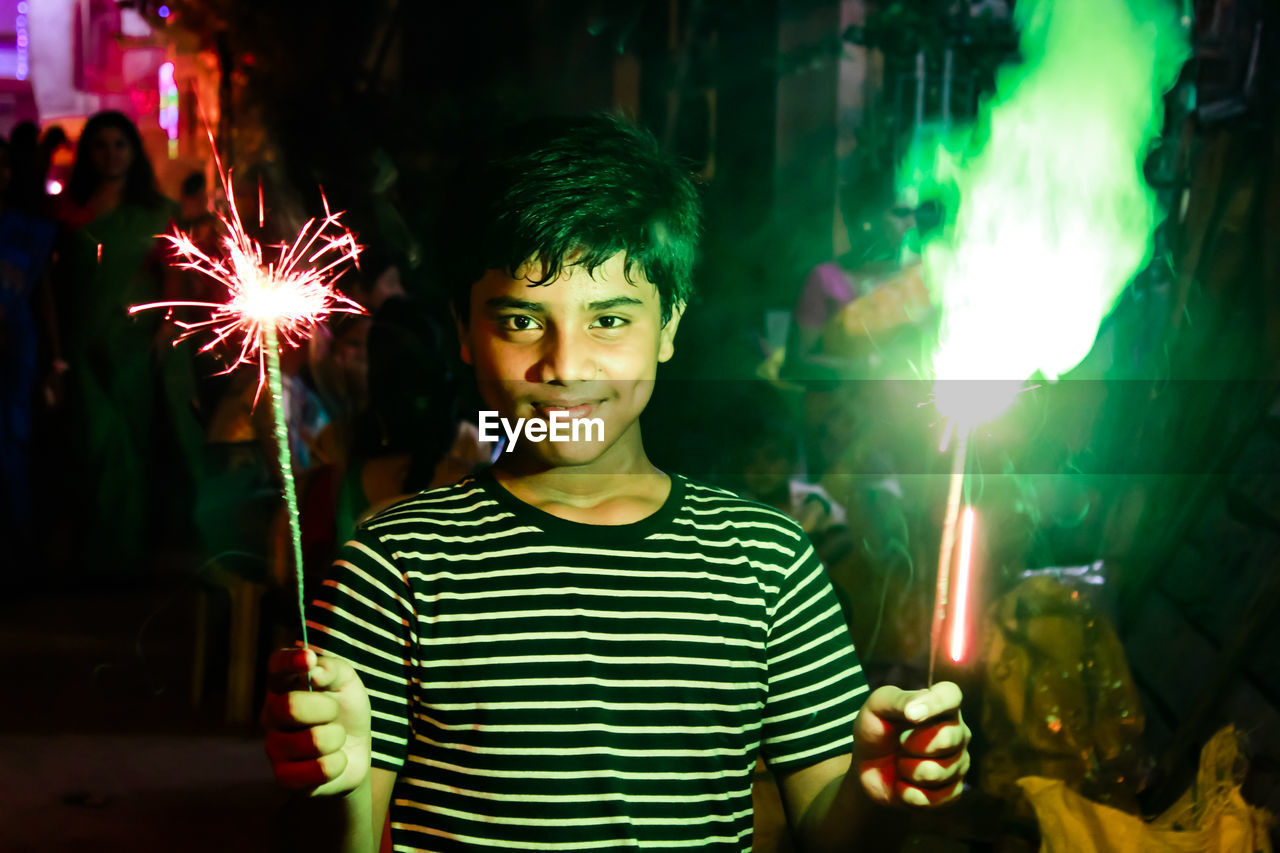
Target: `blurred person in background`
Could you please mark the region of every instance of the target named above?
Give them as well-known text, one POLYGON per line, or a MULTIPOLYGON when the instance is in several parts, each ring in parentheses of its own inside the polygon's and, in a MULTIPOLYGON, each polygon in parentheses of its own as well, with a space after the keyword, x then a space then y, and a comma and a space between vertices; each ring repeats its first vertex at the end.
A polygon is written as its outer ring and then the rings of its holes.
POLYGON ((64 367, 48 300, 47 265, 54 235, 54 224, 13 204, 11 190, 13 182, 9 145, 0 140, 0 535, 21 558, 32 554, 34 513, 30 463, 40 361, 47 361, 55 372, 64 367))
POLYGON ((359 519, 391 502, 430 487, 456 482, 488 457, 473 426, 457 417, 457 377, 446 323, 427 303, 409 294, 402 285, 398 260, 374 239, 362 254, 360 270, 351 272, 341 284, 347 294, 371 312, 369 317, 349 317, 334 334, 330 363, 316 373, 318 387, 345 388, 351 415, 341 443, 341 475, 334 498, 336 543, 350 537, 359 519))
POLYGON ((481 446, 475 426, 456 417, 456 382, 444 324, 425 302, 409 295, 401 282, 398 260, 375 237, 361 252, 359 267, 348 271, 338 282, 339 289, 370 312, 366 315, 336 314, 310 339, 297 383, 311 393, 325 419, 304 450, 310 464, 297 471, 304 557, 309 585, 320 578, 342 542, 348 540, 360 520, 393 503, 432 486, 454 483, 490 457, 490 450, 481 446))
POLYGON ((12 173, 12 178, 6 189, 8 205, 38 217, 49 217, 53 215, 51 200, 48 190, 48 182, 53 160, 59 150, 68 144, 68 138, 64 130, 58 125, 52 125, 41 134, 34 122, 22 122, 14 128, 10 138, 12 173))
MULTIPOLYGON (((232 376, 224 369, 235 357, 230 346, 204 349, 200 346, 171 346, 183 330, 166 319, 162 323, 157 349, 161 370, 168 431, 175 439, 186 471, 190 473, 194 490, 198 492, 205 475, 207 429, 215 409, 232 384, 232 376)), ((181 183, 175 224, 199 250, 211 257, 222 256, 220 223, 211 210, 205 174, 202 170, 191 170, 181 183)), ((167 263, 163 269, 162 282, 165 301, 212 303, 224 301, 228 293, 224 286, 199 272, 167 263)))
MULTIPOLYGON (((195 245, 208 254, 216 253, 218 249, 218 219, 211 211, 206 176, 202 171, 193 170, 182 181, 179 195, 177 224, 180 229, 187 234, 195 245)), ((195 292, 210 296, 222 296, 213 292, 218 286, 206 275, 192 275, 195 292)))
POLYGON ((10 176, 5 189, 6 200, 9 206, 27 210, 31 210, 42 205, 46 198, 40 167, 39 129, 35 122, 25 121, 16 124, 10 134, 7 154, 9 162, 10 176))
POLYGON ((52 177, 54 162, 60 150, 70 146, 69 138, 61 126, 55 124, 46 128, 41 135, 37 145, 36 160, 36 176, 41 200, 47 206, 50 192, 55 195, 60 191, 60 185, 50 189, 49 182, 52 177))
POLYGON ((874 289, 877 280, 900 269, 907 232, 915 227, 914 210, 895 195, 892 172, 875 171, 841 189, 840 196, 841 213, 847 230, 849 249, 837 257, 813 268, 805 280, 793 309, 793 325, 788 340, 788 357, 784 377, 798 380, 829 379, 841 376, 847 365, 823 358, 822 337, 827 324, 841 308, 874 289))
POLYGON ((917 228, 916 209, 908 195, 895 193, 892 171, 873 171, 842 189, 840 196, 842 215, 848 231, 850 249, 834 260, 818 265, 808 275, 795 304, 781 377, 804 386, 804 469, 810 482, 818 482, 856 439, 854 428, 859 414, 857 381, 869 379, 896 357, 885 354, 902 329, 911 327, 928 312, 928 297, 918 276, 903 276, 902 270, 916 261, 909 235, 917 228), (847 322, 848 312, 862 307, 862 312, 847 322))
POLYGON ((166 264, 158 234, 167 230, 176 210, 158 190, 155 175, 134 123, 122 113, 107 110, 90 117, 81 133, 67 190, 54 205, 61 228, 54 284, 61 335, 68 362, 70 421, 76 429, 70 455, 76 461, 67 473, 75 478, 64 483, 68 496, 83 495, 80 569, 101 576, 139 576, 146 569, 142 562, 149 493, 153 411, 156 392, 157 317, 152 313, 129 315, 129 306, 158 300, 166 264))

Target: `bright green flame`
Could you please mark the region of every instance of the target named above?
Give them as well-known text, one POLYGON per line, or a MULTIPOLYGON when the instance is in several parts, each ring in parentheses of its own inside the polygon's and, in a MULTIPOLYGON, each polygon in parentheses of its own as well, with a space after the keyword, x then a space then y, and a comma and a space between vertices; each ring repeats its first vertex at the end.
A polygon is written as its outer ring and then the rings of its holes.
POLYGON ((941 413, 969 427, 996 417, 1006 408, 1021 383, 1038 372, 1051 381, 1078 364, 1091 348, 1100 324, 1131 277, 1146 261, 1157 212, 1153 194, 1144 181, 1140 165, 1160 127, 1163 92, 1173 83, 1188 48, 1171 2, 1153 0, 1022 0, 1016 6, 1024 63, 1001 70, 995 95, 984 109, 980 138, 970 138, 968 155, 939 148, 934 176, 959 196, 955 219, 924 251, 926 278, 942 311, 939 345, 934 355, 935 399, 941 413), (970 379, 1007 380, 1000 383, 962 382, 970 379))

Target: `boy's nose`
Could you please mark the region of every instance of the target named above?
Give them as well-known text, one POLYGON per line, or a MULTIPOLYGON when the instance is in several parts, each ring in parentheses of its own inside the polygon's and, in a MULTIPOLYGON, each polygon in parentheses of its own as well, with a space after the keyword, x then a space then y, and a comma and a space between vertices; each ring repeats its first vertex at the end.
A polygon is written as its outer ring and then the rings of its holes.
POLYGON ((597 378, 598 368, 590 344, 580 336, 564 330, 555 330, 544 337, 544 348, 538 366, 538 382, 570 382, 591 380, 597 378))

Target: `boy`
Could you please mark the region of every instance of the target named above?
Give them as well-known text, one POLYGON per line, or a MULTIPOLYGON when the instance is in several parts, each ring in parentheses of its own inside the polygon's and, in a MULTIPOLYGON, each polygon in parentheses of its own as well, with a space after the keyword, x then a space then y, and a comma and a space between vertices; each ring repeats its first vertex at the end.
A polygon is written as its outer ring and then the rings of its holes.
POLYGON ((649 135, 612 117, 527 127, 467 185, 468 195, 452 207, 449 270, 464 361, 473 365, 485 405, 521 431, 490 473, 422 493, 371 519, 344 549, 312 610, 313 650, 286 650, 271 658, 272 685, 263 713, 269 753, 279 782, 306 794, 313 812, 297 829, 337 825, 306 849, 376 850, 386 824, 396 850, 595 850, 643 847, 746 851, 752 844, 751 770, 760 754, 776 773, 792 831, 808 850, 847 849, 872 803, 929 805, 956 797, 968 764, 968 731, 958 717, 959 690, 946 682, 916 694, 885 687, 869 695, 830 584, 798 525, 776 511, 657 469, 646 457, 638 419, 651 394, 657 363, 668 360, 688 297, 699 222, 696 191, 649 135), (601 423, 553 441, 544 439, 555 422, 601 423), (296 689, 299 673, 309 673, 313 692, 296 689))

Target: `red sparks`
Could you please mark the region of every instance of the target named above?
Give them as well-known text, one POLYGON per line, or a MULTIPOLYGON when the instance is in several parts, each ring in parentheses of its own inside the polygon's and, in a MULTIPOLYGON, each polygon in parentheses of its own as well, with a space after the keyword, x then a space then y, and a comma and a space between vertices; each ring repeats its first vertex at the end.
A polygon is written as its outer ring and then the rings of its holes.
POLYGON ((200 308, 209 310, 209 318, 194 322, 172 321, 183 330, 174 344, 208 329, 214 337, 200 349, 203 353, 228 340, 239 342, 239 354, 224 373, 241 364, 258 363, 259 394, 266 380, 266 359, 264 349, 267 327, 274 327, 277 336, 290 346, 298 346, 331 312, 366 314, 365 308, 337 291, 332 284, 343 264, 355 261, 362 248, 349 230, 339 224, 341 212, 333 213, 324 199, 324 218, 307 220, 291 244, 272 247, 278 254, 271 262, 264 261, 262 245, 245 233, 228 176, 217 163, 228 203, 229 215, 217 214, 225 230, 222 257, 211 257, 200 249, 187 234, 175 226, 171 234, 160 235, 172 245, 176 267, 200 272, 227 288, 225 302, 158 302, 130 307, 130 313, 156 308, 200 308))

